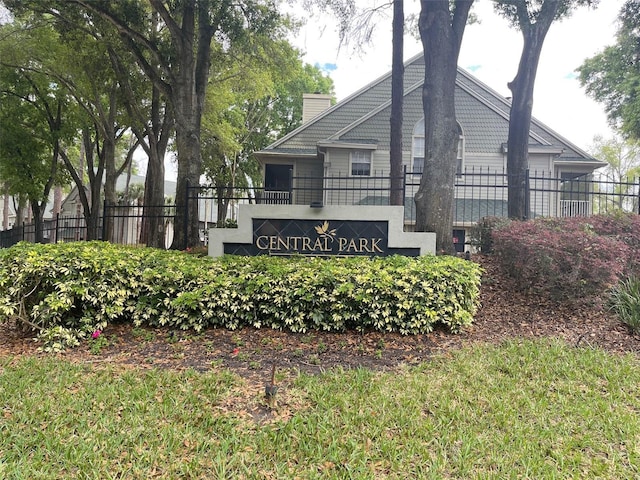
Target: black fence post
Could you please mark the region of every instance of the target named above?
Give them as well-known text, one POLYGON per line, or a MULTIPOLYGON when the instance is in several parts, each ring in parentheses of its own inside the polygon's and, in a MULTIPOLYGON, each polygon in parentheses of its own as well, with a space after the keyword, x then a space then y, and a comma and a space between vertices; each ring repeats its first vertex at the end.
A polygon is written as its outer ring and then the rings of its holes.
POLYGON ((58 243, 59 241, 59 222, 60 212, 56 213, 55 224, 55 243, 58 243))
POLYGON ((402 204, 406 206, 406 187, 407 171, 407 167, 406 163, 403 167, 402 188, 402 204))
POLYGON ((530 192, 531 194, 530 185, 530 170, 526 168, 525 175, 525 183, 524 187, 525 191, 524 190, 525 200, 525 207, 524 220, 529 220, 530 214, 530 192))
POLYGON ((292 204, 293 190, 293 169, 289 169, 289 204, 292 204))
POLYGON ((640 177, 637 178, 638 188, 638 199, 637 214, 640 215, 640 177))
POLYGON ((102 227, 101 230, 101 240, 105 242, 106 236, 106 223, 107 213, 109 206, 106 199, 104 200, 103 209, 102 227))

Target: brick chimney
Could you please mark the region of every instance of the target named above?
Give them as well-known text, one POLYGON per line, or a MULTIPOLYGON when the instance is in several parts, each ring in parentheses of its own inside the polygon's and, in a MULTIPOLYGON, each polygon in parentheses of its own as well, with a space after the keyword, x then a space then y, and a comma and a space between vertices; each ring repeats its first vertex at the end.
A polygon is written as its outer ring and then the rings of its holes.
POLYGON ((331 107, 331 95, 316 93, 311 94, 303 94, 303 100, 302 123, 304 124, 331 107))

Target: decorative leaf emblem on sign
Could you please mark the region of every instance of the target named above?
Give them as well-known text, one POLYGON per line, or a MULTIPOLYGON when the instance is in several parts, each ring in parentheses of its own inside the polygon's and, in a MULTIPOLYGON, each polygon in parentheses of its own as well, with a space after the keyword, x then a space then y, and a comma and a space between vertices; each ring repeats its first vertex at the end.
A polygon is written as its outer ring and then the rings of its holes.
POLYGON ((335 236, 336 236, 336 229, 331 229, 330 230, 328 221, 326 221, 322 224, 314 227, 317 233, 320 237, 323 237, 328 238, 333 241, 335 236))

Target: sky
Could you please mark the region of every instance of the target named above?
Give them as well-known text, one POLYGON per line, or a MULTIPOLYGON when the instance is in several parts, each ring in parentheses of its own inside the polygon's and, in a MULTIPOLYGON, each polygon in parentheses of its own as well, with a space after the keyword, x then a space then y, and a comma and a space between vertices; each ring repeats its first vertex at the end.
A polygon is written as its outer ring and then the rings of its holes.
MULTIPOLYGON (((574 11, 573 16, 551 25, 542 50, 535 86, 533 116, 582 149, 589 150, 595 135, 603 135, 606 139, 614 135, 608 124, 603 107, 588 97, 580 85, 575 71, 584 61, 615 42, 616 18, 624 0, 601 0, 597 9, 582 7, 574 11)), ((354 53, 352 48, 340 47, 334 21, 327 16, 309 18, 306 25, 291 42, 304 52, 304 61, 322 68, 333 79, 338 100, 343 99, 391 70, 391 11, 376 27, 372 44, 364 47, 363 53, 354 53)), ((480 23, 466 26, 458 64, 502 95, 511 96, 507 84, 516 74, 522 47, 522 33, 508 26, 506 20, 494 13, 491 0, 475 0, 474 9, 480 23)), ((421 52, 421 44, 416 38, 405 36, 405 60, 421 52)), ((406 0, 405 14, 420 9, 418 0, 406 0)), ((374 3, 361 1, 365 6, 374 3)))

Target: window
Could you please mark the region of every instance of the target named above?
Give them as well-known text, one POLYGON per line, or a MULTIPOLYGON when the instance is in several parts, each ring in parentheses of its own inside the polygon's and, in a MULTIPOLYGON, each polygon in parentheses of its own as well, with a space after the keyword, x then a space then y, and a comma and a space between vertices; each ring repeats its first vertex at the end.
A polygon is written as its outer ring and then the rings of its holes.
POLYGON ((424 164, 424 158, 425 140, 423 136, 421 137, 414 137, 413 146, 413 156, 412 154, 413 161, 412 168, 412 172, 420 174, 423 172, 424 164))
POLYGON ((371 151, 365 150, 358 150, 351 153, 351 175, 356 176, 370 176, 371 172, 371 151))
POLYGON ((464 149, 465 143, 460 126, 458 124, 459 136, 456 163, 456 176, 462 176, 463 171, 464 149))
POLYGON ((423 172, 425 147, 425 129, 424 118, 418 122, 414 128, 413 132, 412 147, 412 173, 420 174, 423 172))
MULTIPOLYGON (((424 118, 416 124, 413 131, 412 146, 412 173, 422 174, 424 165, 425 146, 424 129, 424 118)), ((458 144, 456 160, 456 175, 461 176, 463 171, 464 155, 465 148, 464 139, 460 125, 458 124, 459 141, 458 144)))

